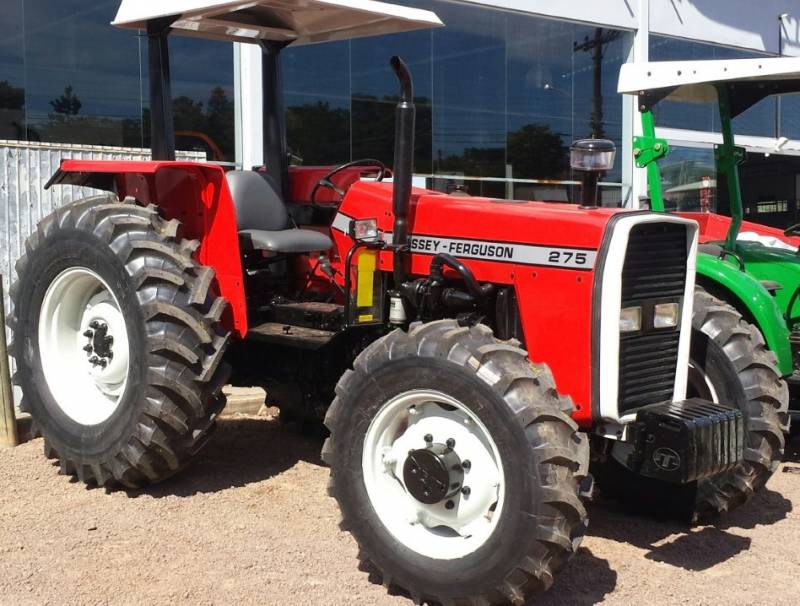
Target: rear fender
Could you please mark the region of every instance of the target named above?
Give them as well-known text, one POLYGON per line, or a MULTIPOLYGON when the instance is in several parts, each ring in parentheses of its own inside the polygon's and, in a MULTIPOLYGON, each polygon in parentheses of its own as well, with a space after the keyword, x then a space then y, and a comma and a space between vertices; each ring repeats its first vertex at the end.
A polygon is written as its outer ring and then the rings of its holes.
POLYGON ((697 259, 697 283, 708 288, 712 294, 721 298, 739 310, 750 321, 754 322, 762 333, 769 349, 776 355, 780 371, 784 376, 793 372, 793 364, 789 339, 789 332, 785 320, 775 299, 758 280, 748 273, 740 270, 729 262, 712 255, 700 253, 697 259))
POLYGON ((247 314, 235 211, 223 169, 216 165, 181 162, 91 161, 65 160, 46 186, 65 184, 91 187, 113 192, 122 199, 130 195, 143 205, 156 204, 165 218, 179 220, 183 226, 182 236, 200 241, 197 258, 201 264, 212 267, 215 271, 221 294, 229 303, 230 307, 223 318, 224 326, 242 338, 247 333, 247 314))

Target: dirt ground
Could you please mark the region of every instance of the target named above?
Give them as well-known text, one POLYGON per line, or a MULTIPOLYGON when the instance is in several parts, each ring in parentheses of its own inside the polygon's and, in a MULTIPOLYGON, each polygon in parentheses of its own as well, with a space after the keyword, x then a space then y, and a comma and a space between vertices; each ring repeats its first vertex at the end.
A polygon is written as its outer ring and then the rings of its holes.
MULTIPOLYGON (((356 568, 356 547, 350 536, 338 530, 338 510, 325 491, 328 473, 319 460, 320 441, 293 434, 268 417, 224 419, 210 445, 191 467, 174 479, 146 491, 131 493, 87 489, 63 476, 42 455, 41 439, 0 453, 0 604, 196 604, 411 605, 406 598, 388 595, 356 568)), ((792 443, 784 466, 758 498, 717 525, 689 530, 679 524, 632 517, 609 503, 592 503, 590 532, 579 553, 559 576, 554 588, 535 604, 797 604, 800 599, 800 440, 792 443)))

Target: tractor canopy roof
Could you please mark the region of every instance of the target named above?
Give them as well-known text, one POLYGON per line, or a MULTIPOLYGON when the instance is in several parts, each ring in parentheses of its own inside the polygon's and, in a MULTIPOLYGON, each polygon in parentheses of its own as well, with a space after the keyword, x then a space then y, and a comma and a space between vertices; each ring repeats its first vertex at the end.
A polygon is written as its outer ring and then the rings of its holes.
POLYGON ((126 28, 147 29, 149 22, 173 21, 170 26, 174 33, 229 41, 257 43, 263 40, 299 44, 309 44, 408 31, 441 26, 442 22, 433 12, 371 0, 122 0, 113 25, 126 28))
POLYGON ((642 95, 652 105, 664 98, 694 102, 717 102, 718 87, 727 87, 731 101, 732 115, 737 115, 768 95, 800 92, 800 58, 781 58, 647 62, 623 64, 618 83, 618 93, 642 95))

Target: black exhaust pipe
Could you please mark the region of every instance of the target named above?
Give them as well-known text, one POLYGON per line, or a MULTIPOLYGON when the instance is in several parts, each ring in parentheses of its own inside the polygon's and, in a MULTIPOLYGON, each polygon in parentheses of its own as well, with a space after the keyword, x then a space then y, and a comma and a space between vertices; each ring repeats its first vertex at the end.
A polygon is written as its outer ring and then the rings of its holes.
POLYGON ((410 203, 412 184, 416 109, 413 100, 413 84, 411 74, 403 60, 397 56, 392 56, 390 63, 400 86, 400 98, 396 110, 394 160, 393 173, 393 209, 394 219, 392 247, 394 251, 393 275, 396 289, 400 289, 407 276, 406 267, 406 258, 408 250, 408 214, 410 203))

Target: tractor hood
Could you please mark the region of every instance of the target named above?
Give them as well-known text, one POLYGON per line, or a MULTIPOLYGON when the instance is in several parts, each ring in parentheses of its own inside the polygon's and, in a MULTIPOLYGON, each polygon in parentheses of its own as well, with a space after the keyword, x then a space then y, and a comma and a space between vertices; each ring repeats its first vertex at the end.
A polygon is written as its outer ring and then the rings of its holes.
MULTIPOLYGON (((512 260, 501 255, 519 245, 526 249, 531 246, 559 246, 587 252, 587 262, 581 266, 567 263, 568 267, 590 269, 601 244, 607 223, 612 216, 626 210, 607 208, 584 209, 574 204, 528 201, 512 201, 480 197, 449 195, 422 189, 413 189, 409 217, 412 252, 446 252, 467 258, 490 260, 512 260), (491 252, 502 256, 496 258, 481 254, 470 254, 473 248, 464 242, 492 245, 491 252)), ((386 241, 392 240, 393 216, 391 210, 391 184, 360 182, 351 187, 341 207, 334 228, 346 232, 349 219, 375 217, 386 241)))
POLYGON ((370 0, 122 0, 113 25, 126 28, 146 29, 148 21, 174 18, 171 28, 175 33, 199 37, 247 43, 257 43, 263 40, 299 44, 307 44, 402 32, 442 26, 441 22, 434 12, 370 0))

